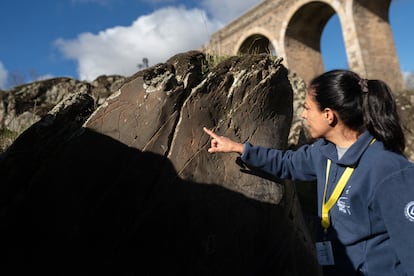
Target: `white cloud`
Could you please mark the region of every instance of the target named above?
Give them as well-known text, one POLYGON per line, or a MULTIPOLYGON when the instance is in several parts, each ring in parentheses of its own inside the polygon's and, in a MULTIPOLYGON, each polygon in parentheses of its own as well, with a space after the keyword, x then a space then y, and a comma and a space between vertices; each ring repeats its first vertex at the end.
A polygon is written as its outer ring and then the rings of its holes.
POLYGON ((107 29, 96 34, 88 33, 83 33, 73 40, 59 39, 55 42, 57 46, 67 58, 77 60, 79 79, 92 80, 103 74, 114 74, 129 75, 138 71, 137 65, 141 63, 143 58, 148 58, 150 66, 165 60, 178 53, 198 49, 209 40, 210 34, 221 26, 217 20, 208 20, 205 11, 198 9, 189 10, 182 7, 168 7, 156 11, 151 14, 140 17, 129 26, 125 27, 115 27, 107 29))
MULTIPOLYGON (((178 53, 198 49, 209 41, 211 35, 226 23, 236 18, 255 5, 261 2, 261 0, 201 0, 200 5, 204 10, 198 8, 188 9, 184 7, 168 7, 157 10, 151 14, 140 16, 129 26, 117 26, 102 31, 96 34, 88 33, 81 33, 77 38, 70 40, 58 39, 55 43, 66 58, 77 60, 79 79, 92 80, 100 75, 107 74, 131 75, 139 70, 138 65, 142 63, 142 58, 148 58, 150 66, 165 60, 178 53)), ((107 3, 109 0, 72 0, 73 3, 107 3)), ((142 0, 159 3, 166 3, 175 0, 142 0)))
POLYGON ((242 0, 244 1, 236 0, 201 0, 201 4, 207 11, 210 17, 217 19, 223 23, 227 23, 230 21, 235 19, 251 8, 260 3, 263 0, 242 0))
POLYGON ((4 66, 3 65, 1 61, 0 62, 0 88, 5 88, 8 76, 8 72, 4 66))

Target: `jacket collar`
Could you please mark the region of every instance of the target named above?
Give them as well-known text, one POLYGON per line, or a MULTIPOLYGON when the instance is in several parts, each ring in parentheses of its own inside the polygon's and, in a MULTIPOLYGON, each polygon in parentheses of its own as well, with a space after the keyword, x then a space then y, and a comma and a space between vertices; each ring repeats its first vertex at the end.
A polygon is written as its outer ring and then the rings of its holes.
POLYGON ((321 153, 327 158, 340 165, 349 166, 356 166, 361 157, 366 150, 369 146, 373 138, 373 136, 367 131, 366 131, 360 135, 357 140, 346 152, 343 157, 339 161, 338 159, 336 145, 326 140, 325 139, 321 149, 321 153))

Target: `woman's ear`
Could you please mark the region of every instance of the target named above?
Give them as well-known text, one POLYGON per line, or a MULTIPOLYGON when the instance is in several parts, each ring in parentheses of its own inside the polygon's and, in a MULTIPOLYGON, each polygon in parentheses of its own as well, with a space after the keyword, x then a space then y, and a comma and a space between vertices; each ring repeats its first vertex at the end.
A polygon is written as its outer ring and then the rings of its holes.
POLYGON ((324 114, 325 118, 327 121, 329 125, 334 126, 336 124, 337 120, 335 112, 333 110, 329 108, 325 108, 324 110, 324 114))

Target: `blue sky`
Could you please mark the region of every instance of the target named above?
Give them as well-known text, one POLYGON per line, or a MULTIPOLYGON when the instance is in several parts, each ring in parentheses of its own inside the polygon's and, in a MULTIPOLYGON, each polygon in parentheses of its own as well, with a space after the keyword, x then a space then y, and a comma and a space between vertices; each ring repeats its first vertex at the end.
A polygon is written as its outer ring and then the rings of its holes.
MULTIPOLYGON (((260 2, 260 0, 87 0, 5 0, 0 2, 0 24, 1 28, 0 57, 0 89, 7 89, 18 82, 29 82, 39 79, 65 76, 90 81, 102 74, 113 74, 130 75, 136 72, 143 58, 148 58, 150 65, 162 62, 177 53, 198 48, 209 40, 211 34, 230 21, 260 2)), ((391 4, 390 19, 402 72, 414 73, 414 37, 411 33, 414 26, 414 0, 393 0, 391 4)), ((322 52, 326 69, 346 67, 346 57, 338 20, 334 16, 325 28, 322 40, 322 52)))

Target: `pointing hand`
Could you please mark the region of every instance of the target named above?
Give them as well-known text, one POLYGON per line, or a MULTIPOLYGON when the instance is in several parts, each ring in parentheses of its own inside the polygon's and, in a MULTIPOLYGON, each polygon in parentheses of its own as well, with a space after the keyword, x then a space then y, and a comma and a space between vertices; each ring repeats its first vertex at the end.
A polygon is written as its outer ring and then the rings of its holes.
POLYGON ((242 154, 243 150, 243 144, 234 141, 226 137, 217 135, 217 134, 210 130, 205 127, 202 129, 212 138, 211 141, 211 146, 208 150, 208 152, 212 153, 221 152, 235 152, 241 154, 242 154))

